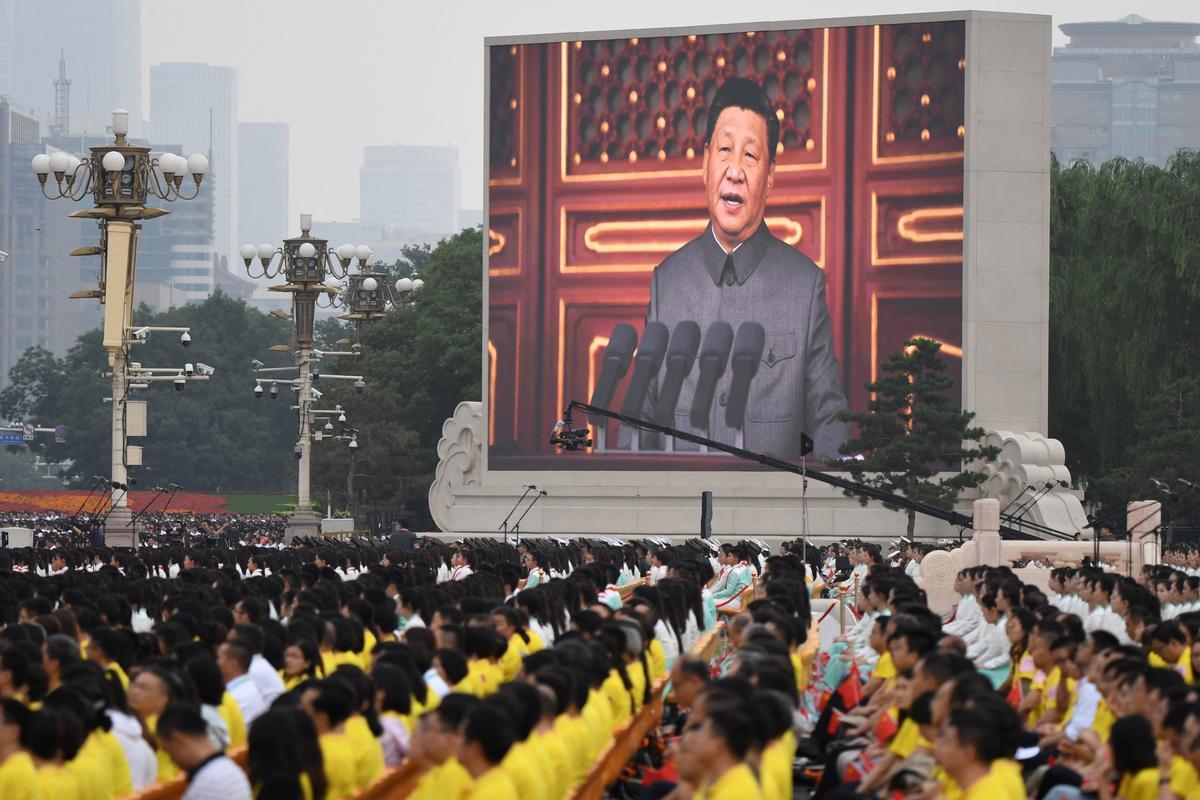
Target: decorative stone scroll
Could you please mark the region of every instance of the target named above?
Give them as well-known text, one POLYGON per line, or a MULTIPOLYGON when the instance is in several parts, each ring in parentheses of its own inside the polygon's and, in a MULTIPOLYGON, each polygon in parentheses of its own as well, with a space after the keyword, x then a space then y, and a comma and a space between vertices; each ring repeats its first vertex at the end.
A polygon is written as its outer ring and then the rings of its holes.
POLYGON ((458 490, 466 486, 477 486, 481 484, 482 462, 482 446, 484 439, 483 403, 473 401, 463 401, 457 406, 453 415, 445 421, 441 439, 436 447, 439 460, 429 494, 430 511, 437 525, 443 530, 454 530, 451 514, 458 490))

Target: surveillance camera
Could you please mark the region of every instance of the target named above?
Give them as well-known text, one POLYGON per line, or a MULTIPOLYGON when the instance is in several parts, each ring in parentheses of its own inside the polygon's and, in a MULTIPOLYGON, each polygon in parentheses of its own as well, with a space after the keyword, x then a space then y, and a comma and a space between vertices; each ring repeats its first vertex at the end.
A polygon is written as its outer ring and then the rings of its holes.
POLYGON ((358 446, 356 438, 352 438, 348 446, 352 450, 357 450, 358 446))
POLYGON ((362 347, 361 343, 354 343, 351 347, 352 351, 356 353, 360 352, 362 347))
POLYGON ((252 370, 256 371, 260 370, 264 365, 264 363, 256 359, 251 361, 252 365, 252 370))
POLYGON ((302 459, 303 455, 303 450, 300 444, 297 444, 294 449, 294 454, 297 459, 298 460, 302 459))
POLYGON ((270 396, 272 400, 277 399, 278 395, 278 387, 276 383, 272 383, 270 389, 270 396))
POLYGON ((134 330, 133 334, 135 338, 144 341, 148 339, 150 332, 149 326, 145 326, 134 330))
POLYGON ((362 394, 365 390, 366 386, 365 382, 360 379, 354 382, 354 388, 357 393, 362 394))
POLYGON ((341 423, 345 423, 346 421, 346 417, 344 413, 341 413, 338 418, 338 422, 341 423))
POLYGON ((186 347, 190 345, 191 341, 190 333, 185 331, 180 338, 180 342, 182 346, 186 347))
POLYGON ((260 384, 256 384, 254 388, 254 394, 256 399, 261 399, 264 393, 262 386, 260 384))
POLYGON ((194 375, 195 371, 194 367, 192 363, 185 363, 184 369, 184 373, 187 377, 191 377, 194 375))
POLYGON ((319 368, 314 366, 311 372, 311 380, 316 381, 320 378, 319 368))
POLYGON ((177 377, 174 381, 174 387, 177 392, 183 392, 186 382, 185 378, 181 377, 177 377))
POLYGON ((0 251, 0 263, 4 263, 9 257, 9 253, 4 251, 0 251))
POLYGON ((323 397, 323 393, 316 389, 317 388, 310 387, 311 398, 314 400, 319 400, 323 397))
POLYGON ((197 362, 195 366, 197 372, 201 375, 211 377, 215 372, 215 368, 201 362, 197 362))

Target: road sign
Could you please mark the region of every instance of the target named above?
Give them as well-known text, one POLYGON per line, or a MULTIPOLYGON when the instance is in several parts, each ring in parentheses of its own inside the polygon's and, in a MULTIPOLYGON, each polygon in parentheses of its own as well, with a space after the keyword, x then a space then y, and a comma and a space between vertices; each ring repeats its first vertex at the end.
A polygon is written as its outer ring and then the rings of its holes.
POLYGON ((25 423, 22 427, 22 439, 27 442, 35 440, 35 426, 31 423, 25 423))
POLYGON ((65 443, 66 439, 65 438, 66 430, 64 425, 59 425, 54 428, 55 443, 65 443))
POLYGON ((20 432, 14 431, 0 431, 0 446, 19 446, 23 444, 22 438, 20 432))

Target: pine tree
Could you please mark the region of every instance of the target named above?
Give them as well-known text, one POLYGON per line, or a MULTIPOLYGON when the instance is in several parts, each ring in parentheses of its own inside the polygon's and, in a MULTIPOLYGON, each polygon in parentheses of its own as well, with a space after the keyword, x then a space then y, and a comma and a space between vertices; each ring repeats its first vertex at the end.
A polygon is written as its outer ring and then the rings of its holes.
MULTIPOLYGON (((963 489, 977 487, 985 478, 984 473, 970 468, 973 462, 990 461, 999 454, 998 448, 981 445, 985 430, 970 425, 975 413, 961 410, 954 379, 948 374, 940 343, 929 339, 915 338, 906 342, 904 350, 890 355, 881 368, 882 377, 866 386, 872 395, 866 411, 844 416, 857 427, 857 435, 843 445, 842 453, 863 458, 846 461, 846 467, 856 481, 947 510, 951 509, 963 489)), ((910 541, 914 534, 916 511, 885 502, 886 509, 907 512, 907 534, 910 541)), ((858 497, 864 506, 868 498, 858 497)))

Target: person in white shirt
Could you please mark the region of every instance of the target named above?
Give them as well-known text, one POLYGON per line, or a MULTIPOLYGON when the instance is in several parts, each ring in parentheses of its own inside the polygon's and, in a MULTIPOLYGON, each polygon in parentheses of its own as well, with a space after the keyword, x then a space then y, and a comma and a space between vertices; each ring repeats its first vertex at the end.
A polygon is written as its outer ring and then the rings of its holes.
POLYGON ((1080 592, 1089 603, 1089 611, 1083 622, 1085 631, 1105 630, 1115 636, 1123 644, 1131 643, 1124 620, 1110 608, 1110 598, 1118 578, 1108 572, 1085 580, 1087 590, 1080 592))
POLYGON ((188 773, 188 782, 182 800, 252 800, 251 787, 244 771, 211 742, 207 734, 207 724, 197 707, 188 704, 178 703, 168 707, 158 719, 155 731, 162 748, 179 768, 188 773))
POLYGON ((267 707, 262 696, 248 673, 252 659, 252 652, 243 644, 236 641, 226 641, 218 647, 217 663, 226 684, 226 688, 237 704, 248 727, 267 707))
POLYGON ((144 738, 141 723, 134 716, 109 708, 106 713, 111 722, 111 731, 118 740, 130 768, 133 790, 139 791, 157 781, 157 765, 156 754, 144 738))
POLYGON ((978 627, 983 631, 968 648, 967 655, 980 670, 993 670, 1011 664, 1010 643, 1006 630, 1007 617, 1003 617, 994 597, 985 595, 981 601, 984 624, 978 627))
POLYGON ((974 593, 974 581, 971 575, 971 570, 961 570, 956 577, 954 589, 962 596, 956 608, 954 620, 944 625, 942 631, 946 635, 960 636, 971 629, 981 618, 979 606, 974 593))
POLYGON ((465 548, 455 549, 451 557, 451 569, 448 580, 453 582, 463 580, 473 573, 472 563, 473 559, 473 553, 465 548))

